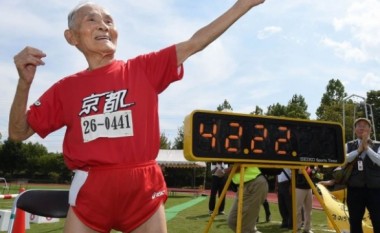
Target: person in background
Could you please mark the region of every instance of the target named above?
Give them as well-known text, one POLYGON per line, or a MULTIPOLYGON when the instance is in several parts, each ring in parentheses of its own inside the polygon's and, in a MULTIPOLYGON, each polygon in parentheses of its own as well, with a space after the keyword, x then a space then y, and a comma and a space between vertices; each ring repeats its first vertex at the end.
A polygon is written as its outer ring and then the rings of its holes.
MULTIPOLYGON (((211 188, 209 202, 209 213, 211 216, 215 208, 216 198, 217 194, 219 199, 222 192, 226 182, 226 177, 225 177, 227 169, 228 169, 228 164, 227 164, 223 162, 212 162, 210 166, 211 171, 212 175, 211 188)), ((224 210, 225 204, 225 198, 223 197, 221 204, 219 208, 218 213, 219 215, 223 215, 225 214, 224 210)))
MULTIPOLYGON (((244 177, 242 182, 244 182, 243 197, 242 221, 241 232, 244 233, 261 233, 257 229, 256 225, 257 221, 252 221, 257 219, 259 215, 260 208, 266 197, 268 192, 268 183, 265 177, 261 173, 259 168, 255 167, 245 167, 244 177)), ((228 218, 228 224, 230 228, 234 231, 236 230, 237 222, 239 195, 240 190, 238 189, 232 206, 228 218)), ((241 184, 240 183, 240 170, 237 170, 232 178, 232 182, 237 185, 241 184)))
POLYGON ((291 183, 291 170, 287 168, 286 168, 278 175, 277 176, 277 185, 278 201, 278 205, 281 217, 282 217, 282 222, 280 226, 282 228, 286 228, 291 229, 293 228, 292 207, 291 183))
MULTIPOLYGON (((307 233, 313 233, 313 231, 311 231, 311 224, 312 202, 312 190, 309 184, 300 169, 297 173, 296 176, 296 188, 295 192, 296 198, 296 206, 297 226, 298 232, 307 233), (303 227, 303 231, 301 231, 302 226, 303 227)), ((312 169, 309 167, 305 169, 310 177, 312 176, 312 169)))
MULTIPOLYGON (((263 205, 262 203, 265 213, 265 218, 266 216, 265 220, 266 222, 270 222, 271 220, 271 213, 269 203, 267 199, 268 198, 266 198, 263 203, 263 205)), ((263 176, 266 178, 268 185, 268 189, 269 187, 269 176, 265 175, 263 176)), ((257 219, 257 222, 259 222, 259 216, 257 219)))
POLYGON ((335 177, 335 173, 342 169, 342 167, 340 166, 335 168, 329 173, 331 173, 330 177, 327 178, 329 179, 320 179, 318 182, 318 184, 324 185, 330 192, 333 191, 341 190, 346 189, 346 185, 344 184, 340 184, 336 182, 335 177))
POLYGON ((346 143, 346 149, 347 153, 346 158, 347 162, 352 162, 357 159, 356 163, 353 167, 353 170, 348 181, 347 188, 347 203, 349 215, 350 232, 357 233, 363 233, 362 220, 367 207, 373 227, 373 233, 380 233, 380 142, 370 140, 370 135, 372 126, 371 122, 365 118, 357 118, 354 123, 354 129, 357 139, 350 141, 346 143))
MULTIPOLYGON (((265 212, 266 220, 264 221, 269 222, 271 221, 271 215, 269 203, 267 199, 265 199, 262 205, 263 205, 264 210, 265 212)), ((259 222, 259 216, 257 219, 257 222, 259 222)))
POLYGON ((124 232, 142 233, 163 233, 167 232, 164 204, 167 198, 167 189, 162 172, 156 161, 160 144, 158 105, 158 96, 172 83, 183 78, 183 63, 192 55, 204 49, 222 34, 242 16, 254 7, 266 0, 238 0, 226 12, 209 24, 199 30, 190 38, 162 49, 127 60, 116 60, 115 56, 117 44, 118 34, 113 17, 106 9, 92 2, 81 3, 68 14, 68 29, 64 31, 66 41, 77 48, 84 56, 88 64, 82 71, 59 80, 28 108, 28 97, 38 67, 45 64, 44 59, 47 55, 40 49, 28 46, 14 56, 14 60, 18 73, 18 82, 9 117, 9 139, 15 141, 24 141, 36 133, 43 138, 62 127, 66 128, 63 145, 63 154, 67 167, 76 172, 70 188, 70 205, 64 227, 64 233, 84 233, 109 232, 113 229, 124 232))

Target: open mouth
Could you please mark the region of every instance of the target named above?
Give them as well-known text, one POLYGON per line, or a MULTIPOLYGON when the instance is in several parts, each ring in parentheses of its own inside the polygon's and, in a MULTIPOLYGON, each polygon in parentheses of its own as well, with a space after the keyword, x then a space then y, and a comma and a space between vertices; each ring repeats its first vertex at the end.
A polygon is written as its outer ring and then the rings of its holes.
POLYGON ((104 40, 111 41, 111 38, 109 36, 103 35, 101 36, 97 36, 96 35, 95 40, 104 40))

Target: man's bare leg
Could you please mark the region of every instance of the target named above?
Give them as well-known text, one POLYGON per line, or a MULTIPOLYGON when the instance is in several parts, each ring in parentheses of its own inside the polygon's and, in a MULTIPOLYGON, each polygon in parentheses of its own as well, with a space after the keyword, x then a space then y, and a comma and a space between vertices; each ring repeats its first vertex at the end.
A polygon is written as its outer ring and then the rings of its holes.
POLYGON ((74 233, 72 232, 81 233, 98 233, 98 232, 91 229, 81 222, 74 212, 70 206, 68 213, 64 227, 64 233, 74 233))
POLYGON ((134 233, 167 233, 167 229, 165 213, 165 209, 163 204, 161 204, 161 205, 153 215, 145 222, 133 231, 131 232, 134 233))

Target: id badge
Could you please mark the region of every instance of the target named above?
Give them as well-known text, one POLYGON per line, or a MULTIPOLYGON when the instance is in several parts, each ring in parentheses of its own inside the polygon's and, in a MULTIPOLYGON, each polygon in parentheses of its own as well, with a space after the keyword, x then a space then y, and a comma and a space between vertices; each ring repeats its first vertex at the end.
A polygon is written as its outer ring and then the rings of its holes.
POLYGON ((363 161, 361 160, 359 160, 357 161, 358 165, 358 169, 359 171, 363 171, 363 161))

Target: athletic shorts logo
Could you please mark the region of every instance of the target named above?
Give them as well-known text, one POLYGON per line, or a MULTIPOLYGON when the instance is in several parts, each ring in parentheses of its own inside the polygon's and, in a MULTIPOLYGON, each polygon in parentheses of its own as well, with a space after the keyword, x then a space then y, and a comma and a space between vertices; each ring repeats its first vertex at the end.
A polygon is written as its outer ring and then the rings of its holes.
POLYGON ((38 100, 34 102, 34 105, 37 106, 41 106, 41 102, 38 100))
POLYGON ((152 199, 154 199, 158 197, 163 196, 165 193, 165 191, 160 191, 158 192, 154 192, 152 196, 152 199))

